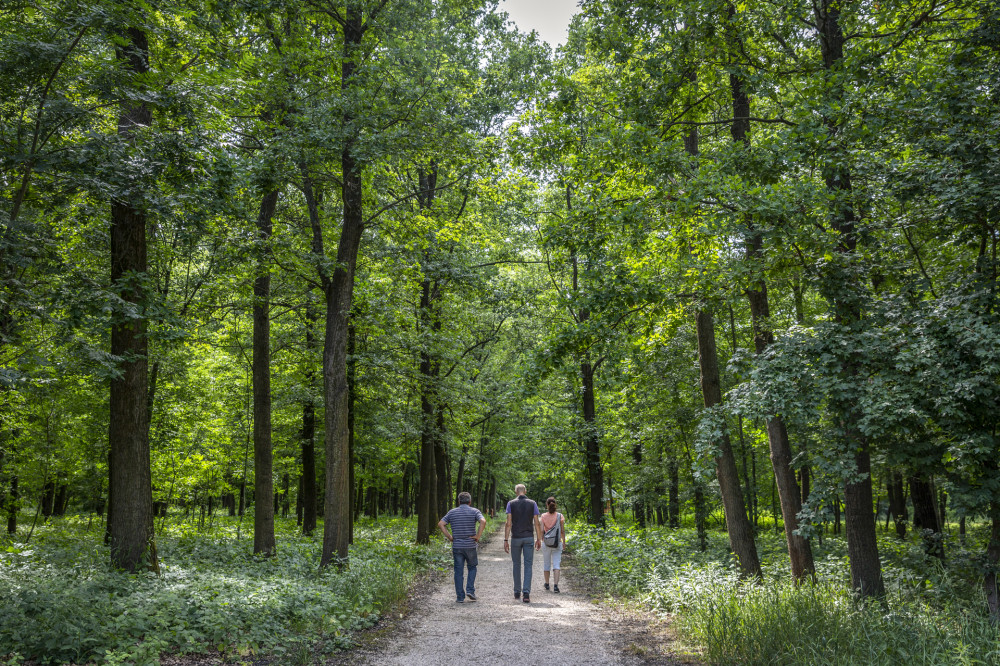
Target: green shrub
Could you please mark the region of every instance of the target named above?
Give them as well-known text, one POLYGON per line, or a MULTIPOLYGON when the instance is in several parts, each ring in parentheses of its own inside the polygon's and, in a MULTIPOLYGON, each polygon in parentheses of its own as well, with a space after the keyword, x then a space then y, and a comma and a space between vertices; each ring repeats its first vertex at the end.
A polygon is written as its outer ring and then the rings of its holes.
POLYGON ((832 664, 840 665, 897 664, 1000 664, 1000 633, 987 617, 975 555, 981 543, 951 544, 949 564, 925 556, 918 542, 886 538, 879 542, 888 594, 884 602, 857 602, 849 587, 846 545, 841 538, 826 538, 822 547, 814 543, 818 583, 795 586, 789 581, 787 554, 782 536, 764 533, 757 537, 765 575, 763 582, 740 581, 724 532, 710 532, 707 551, 699 550, 695 530, 629 529, 617 525, 604 530, 576 524, 569 533, 579 566, 596 576, 609 592, 628 597, 656 612, 674 614, 682 637, 714 664, 832 664))
POLYGON ((7 542, 0 550, 0 655, 18 655, 45 663, 89 662, 126 663, 157 663, 159 654, 213 652, 236 654, 308 655, 314 651, 328 651, 349 646, 352 633, 375 622, 385 607, 405 596, 413 578, 423 570, 447 565, 447 551, 439 541, 423 548, 413 544, 415 522, 393 519, 357 525, 349 570, 319 569, 320 539, 298 536, 293 522, 281 521, 277 556, 270 558, 252 556, 252 539, 235 540, 236 522, 220 518, 212 530, 200 533, 179 524, 157 539, 162 575, 122 573, 109 569, 107 549, 94 544, 101 535, 85 530, 71 518, 39 529, 28 548, 7 542))

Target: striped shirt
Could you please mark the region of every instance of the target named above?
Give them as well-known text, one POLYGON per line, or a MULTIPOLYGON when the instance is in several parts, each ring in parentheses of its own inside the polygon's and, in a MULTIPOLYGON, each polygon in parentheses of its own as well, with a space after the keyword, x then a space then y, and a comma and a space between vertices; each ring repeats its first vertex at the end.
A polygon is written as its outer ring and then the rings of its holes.
POLYGON ((479 521, 484 520, 484 516, 479 510, 464 504, 449 511, 441 520, 446 524, 450 524, 453 538, 452 548, 475 548, 477 544, 472 538, 476 533, 479 521))

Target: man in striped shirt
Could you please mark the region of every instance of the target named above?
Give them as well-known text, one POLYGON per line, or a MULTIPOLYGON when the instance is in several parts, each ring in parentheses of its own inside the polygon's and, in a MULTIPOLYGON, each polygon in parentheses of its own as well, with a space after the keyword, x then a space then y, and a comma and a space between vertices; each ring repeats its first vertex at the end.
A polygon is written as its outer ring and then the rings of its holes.
POLYGON ((473 602, 477 600, 475 593, 475 583, 478 561, 477 547, 487 521, 481 512, 471 506, 471 495, 467 492, 461 492, 458 497, 459 506, 449 511, 438 523, 438 527, 447 539, 452 542, 454 565, 454 579, 458 603, 463 603, 466 599, 473 602), (463 590, 464 569, 468 565, 468 580, 463 590), (446 528, 451 525, 451 532, 446 528))

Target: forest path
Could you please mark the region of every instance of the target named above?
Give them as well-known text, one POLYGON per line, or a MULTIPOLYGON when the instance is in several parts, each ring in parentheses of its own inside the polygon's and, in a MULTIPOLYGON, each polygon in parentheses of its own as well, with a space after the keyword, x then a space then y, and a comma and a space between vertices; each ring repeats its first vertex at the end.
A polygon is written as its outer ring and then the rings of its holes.
POLYGON ((452 574, 425 592, 425 597, 414 600, 414 612, 374 655, 366 655, 361 663, 389 664, 399 666, 467 664, 472 663, 494 666, 605 665, 637 666, 645 661, 615 648, 613 623, 608 621, 583 587, 574 578, 572 569, 563 572, 559 594, 543 590, 542 552, 535 552, 530 605, 514 599, 511 557, 503 551, 503 539, 496 534, 485 544, 481 545, 476 584, 477 602, 457 603, 452 574))

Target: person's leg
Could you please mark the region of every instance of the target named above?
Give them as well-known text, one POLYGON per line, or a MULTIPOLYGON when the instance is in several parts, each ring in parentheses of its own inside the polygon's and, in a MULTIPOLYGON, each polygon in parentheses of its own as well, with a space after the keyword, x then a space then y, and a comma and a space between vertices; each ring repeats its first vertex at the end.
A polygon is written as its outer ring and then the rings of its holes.
POLYGON ((523 550, 524 554, 524 578, 522 590, 525 595, 530 594, 532 575, 533 560, 534 554, 534 542, 533 538, 526 538, 523 550))
POLYGON ((477 572, 478 558, 478 554, 475 548, 469 548, 466 553, 466 560, 468 564, 468 578, 466 584, 466 593, 473 595, 475 594, 475 583, 477 572))
POLYGON ((522 583, 521 576, 522 572, 521 561, 522 556, 521 551, 521 543, 524 539, 512 538, 510 541, 510 552, 513 564, 514 593, 520 594, 522 589, 522 583))
POLYGON ((465 562, 466 560, 464 550, 459 548, 453 548, 454 577, 454 581, 456 593, 456 597, 458 601, 464 601, 465 595, 463 582, 465 562))
POLYGON ((561 549, 554 549, 552 556, 553 583, 557 590, 560 576, 561 555, 562 553, 561 549))
POLYGON ((547 545, 543 545, 542 549, 543 555, 543 567, 545 590, 549 589, 550 574, 552 550, 547 545))

